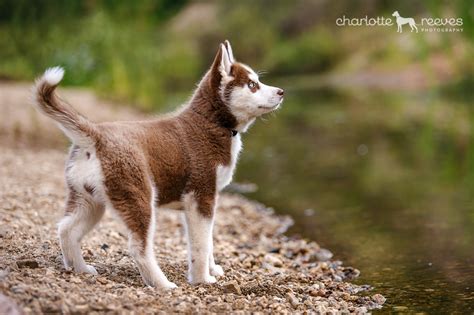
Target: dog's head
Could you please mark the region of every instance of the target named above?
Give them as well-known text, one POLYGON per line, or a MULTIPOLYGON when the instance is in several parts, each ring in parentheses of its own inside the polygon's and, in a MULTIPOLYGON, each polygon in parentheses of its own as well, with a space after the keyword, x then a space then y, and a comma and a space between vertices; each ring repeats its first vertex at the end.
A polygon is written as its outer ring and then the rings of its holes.
POLYGON ((238 129, 244 131, 257 117, 275 110, 279 107, 283 100, 284 91, 279 88, 263 84, 259 79, 257 73, 248 66, 235 60, 229 40, 220 45, 220 46, 211 68, 211 76, 212 86, 215 88, 218 96, 236 119, 238 124, 238 129))
POLYGON ((394 11, 392 15, 393 16, 397 17, 400 16, 398 11, 394 11))

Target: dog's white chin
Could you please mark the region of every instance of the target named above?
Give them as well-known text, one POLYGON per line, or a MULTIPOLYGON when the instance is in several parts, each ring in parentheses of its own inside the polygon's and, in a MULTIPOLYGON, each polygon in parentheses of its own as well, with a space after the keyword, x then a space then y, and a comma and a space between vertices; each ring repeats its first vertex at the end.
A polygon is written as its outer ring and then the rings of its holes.
POLYGON ((264 110, 264 114, 267 113, 277 110, 279 108, 283 101, 283 99, 282 98, 277 104, 269 106, 260 106, 257 108, 264 110))

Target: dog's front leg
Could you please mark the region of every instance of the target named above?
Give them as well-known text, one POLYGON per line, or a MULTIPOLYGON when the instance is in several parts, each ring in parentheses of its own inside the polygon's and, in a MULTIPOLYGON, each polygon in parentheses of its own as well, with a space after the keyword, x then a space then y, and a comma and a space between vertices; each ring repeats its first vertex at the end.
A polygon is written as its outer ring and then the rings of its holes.
POLYGON ((186 227, 188 243, 188 279, 191 284, 206 283, 216 283, 216 278, 210 275, 210 257, 212 249, 212 228, 214 219, 215 195, 196 198, 194 193, 190 193, 184 198, 185 204, 185 211, 186 227))

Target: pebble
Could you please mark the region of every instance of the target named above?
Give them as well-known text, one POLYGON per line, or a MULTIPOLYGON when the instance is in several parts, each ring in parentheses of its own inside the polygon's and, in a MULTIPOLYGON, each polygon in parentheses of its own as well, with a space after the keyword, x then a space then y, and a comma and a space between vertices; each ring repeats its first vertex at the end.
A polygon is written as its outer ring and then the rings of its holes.
POLYGON ((272 254, 266 254, 264 259, 265 261, 266 262, 274 266, 275 267, 282 267, 283 265, 283 264, 282 260, 277 257, 276 255, 272 254))
POLYGON ((88 304, 83 304, 79 305, 74 305, 71 310, 74 313, 86 313, 88 312, 90 308, 88 304))
POLYGON ((70 280, 70 282, 77 284, 83 283, 82 282, 82 280, 80 278, 76 277, 71 277, 70 280))
POLYGON ((234 301, 232 305, 234 309, 239 310, 244 309, 247 303, 248 302, 244 299, 238 299, 234 301))
POLYGON ((293 293, 289 292, 286 295, 286 297, 288 301, 292 306, 296 308, 299 304, 299 301, 293 293))
POLYGON ((326 291, 324 289, 320 289, 318 290, 312 290, 310 291, 310 295, 316 297, 322 297, 326 296, 326 291))
POLYGON ((320 250, 316 252, 312 255, 313 259, 309 261, 329 261, 333 256, 332 252, 329 251, 329 250, 322 248, 320 250))
POLYGON ((98 282, 105 285, 105 284, 109 283, 108 282, 107 278, 103 277, 99 277, 96 279, 97 281, 98 282))
POLYGON ((386 299, 385 297, 380 294, 375 294, 372 296, 372 300, 376 303, 381 305, 385 303, 386 299))
POLYGON ((232 280, 232 281, 227 282, 222 285, 225 293, 232 293, 240 295, 241 293, 241 289, 236 280, 232 280))

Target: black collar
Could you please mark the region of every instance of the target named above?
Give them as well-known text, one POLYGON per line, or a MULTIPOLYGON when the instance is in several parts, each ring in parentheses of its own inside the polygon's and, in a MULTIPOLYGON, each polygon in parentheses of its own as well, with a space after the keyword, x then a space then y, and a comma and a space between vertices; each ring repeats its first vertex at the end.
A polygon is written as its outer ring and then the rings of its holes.
POLYGON ((234 129, 231 129, 231 137, 235 137, 238 133, 238 131, 234 129))

